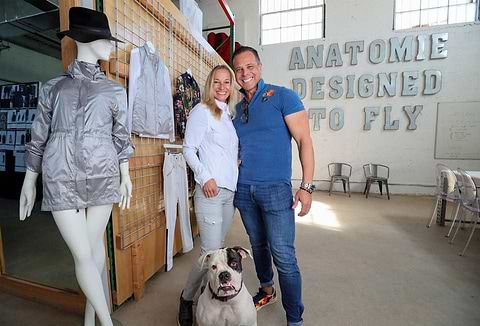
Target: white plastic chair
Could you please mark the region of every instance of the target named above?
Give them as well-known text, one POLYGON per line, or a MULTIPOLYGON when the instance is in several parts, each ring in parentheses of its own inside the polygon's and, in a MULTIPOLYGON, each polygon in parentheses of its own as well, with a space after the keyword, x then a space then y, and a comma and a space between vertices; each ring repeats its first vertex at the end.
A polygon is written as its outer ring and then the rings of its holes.
MULTIPOLYGON (((478 195, 475 183, 469 174, 460 168, 457 168, 457 171, 460 176, 461 180, 460 184, 460 199, 461 207, 472 216, 470 221, 471 227, 470 234, 465 245, 463 249, 459 254, 463 257, 470 242, 474 232, 477 224, 480 220, 480 199, 478 195)), ((456 230, 451 242, 452 243, 457 233, 460 226, 460 222, 456 230)))
POLYGON ((459 187, 459 183, 456 174, 451 169, 446 166, 442 164, 436 164, 436 188, 435 195, 436 201, 432 216, 429 223, 426 227, 430 227, 437 213, 437 209, 442 200, 449 202, 455 203, 457 204, 456 208, 452 211, 451 224, 450 228, 445 237, 449 237, 452 231, 455 222, 458 216, 459 211, 461 203, 460 200, 459 187))

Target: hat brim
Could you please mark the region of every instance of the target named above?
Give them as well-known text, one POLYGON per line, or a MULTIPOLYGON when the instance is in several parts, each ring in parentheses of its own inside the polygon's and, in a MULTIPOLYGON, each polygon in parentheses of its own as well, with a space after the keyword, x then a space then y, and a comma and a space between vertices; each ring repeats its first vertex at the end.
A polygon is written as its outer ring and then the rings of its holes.
POLYGON ((88 31, 68 30, 66 31, 59 32, 55 35, 61 40, 63 37, 67 36, 79 42, 83 43, 87 43, 102 39, 105 39, 121 43, 125 43, 124 42, 114 37, 110 34, 102 33, 96 33, 88 31))

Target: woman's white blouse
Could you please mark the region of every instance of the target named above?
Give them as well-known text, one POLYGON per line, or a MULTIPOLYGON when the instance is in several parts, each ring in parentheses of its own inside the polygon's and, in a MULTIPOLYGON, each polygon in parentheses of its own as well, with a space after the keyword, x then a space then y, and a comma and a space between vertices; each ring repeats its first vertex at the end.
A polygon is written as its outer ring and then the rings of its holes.
POLYGON ((213 178, 216 182, 218 187, 220 187, 235 191, 238 177, 238 167, 237 163, 238 155, 238 138, 229 113, 227 103, 216 101, 218 107, 223 111, 220 119, 216 119, 205 104, 201 103, 197 104, 190 113, 187 122, 184 141, 184 156, 189 166, 193 170, 196 182, 203 186, 209 179, 213 178))

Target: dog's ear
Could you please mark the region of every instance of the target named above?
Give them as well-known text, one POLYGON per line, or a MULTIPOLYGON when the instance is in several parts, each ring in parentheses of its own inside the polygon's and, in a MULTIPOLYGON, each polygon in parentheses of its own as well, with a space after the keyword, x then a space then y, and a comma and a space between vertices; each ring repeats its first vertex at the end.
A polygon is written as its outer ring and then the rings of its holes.
POLYGON ((205 265, 208 264, 209 259, 211 258, 212 252, 206 252, 201 256, 199 257, 198 262, 200 266, 200 269, 205 269, 205 265))
POLYGON ((239 253, 242 258, 244 258, 249 257, 253 259, 251 254, 249 250, 239 246, 236 246, 231 249, 235 250, 238 254, 239 253))

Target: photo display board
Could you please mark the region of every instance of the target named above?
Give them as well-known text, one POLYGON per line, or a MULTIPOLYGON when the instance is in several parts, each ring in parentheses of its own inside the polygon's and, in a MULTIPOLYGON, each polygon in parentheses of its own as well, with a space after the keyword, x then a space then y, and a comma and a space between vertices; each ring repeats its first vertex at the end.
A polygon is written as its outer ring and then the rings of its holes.
POLYGON ((31 140, 31 125, 36 115, 40 82, 30 82, 32 83, 12 84, 0 85, 0 172, 8 172, 12 171, 19 172, 26 172, 24 160, 25 144, 31 140))

